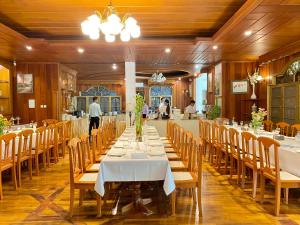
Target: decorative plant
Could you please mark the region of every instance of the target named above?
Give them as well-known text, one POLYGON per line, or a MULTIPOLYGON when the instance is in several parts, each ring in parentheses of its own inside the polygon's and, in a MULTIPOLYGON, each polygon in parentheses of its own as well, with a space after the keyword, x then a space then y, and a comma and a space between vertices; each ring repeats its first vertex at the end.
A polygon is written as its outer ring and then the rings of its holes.
POLYGON ((144 103, 144 97, 139 94, 136 95, 136 99, 135 116, 136 132, 136 136, 137 140, 140 140, 142 136, 142 111, 144 103))
POLYGON ((252 126, 255 132, 260 126, 261 126, 265 116, 267 116, 267 111, 263 108, 259 108, 257 112, 255 112, 255 111, 251 113, 252 117, 251 124, 252 122, 252 126))
POLYGON ((248 72, 248 76, 250 83, 252 86, 252 92, 251 99, 256 99, 255 89, 255 85, 259 80, 260 76, 259 73, 259 69, 256 69, 252 75, 248 72))
POLYGON ((11 124, 10 123, 7 119, 8 118, 5 118, 1 113, 0 116, 0 135, 3 134, 3 129, 11 124))
POLYGON ((208 119, 213 120, 219 117, 220 117, 221 113, 221 109, 218 105, 218 102, 216 98, 215 101, 215 105, 212 106, 209 111, 207 115, 208 115, 208 119))

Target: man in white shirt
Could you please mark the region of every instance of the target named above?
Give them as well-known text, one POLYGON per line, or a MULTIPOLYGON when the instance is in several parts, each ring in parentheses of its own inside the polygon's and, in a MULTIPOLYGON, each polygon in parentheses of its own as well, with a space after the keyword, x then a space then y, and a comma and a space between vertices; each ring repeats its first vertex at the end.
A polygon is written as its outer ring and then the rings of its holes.
POLYGON ((188 114, 195 114, 196 113, 195 102, 193 99, 190 103, 190 105, 188 105, 185 109, 185 113, 188 114))
POLYGON ((89 109, 90 120, 89 129, 89 135, 91 135, 91 131, 93 127, 94 127, 98 128, 99 126, 99 117, 101 114, 101 112, 100 105, 97 103, 98 97, 93 97, 93 102, 94 103, 90 104, 89 109))
POLYGON ((166 108, 165 99, 163 98, 162 97, 161 102, 159 106, 159 111, 160 115, 164 115, 162 114, 166 113, 166 108))

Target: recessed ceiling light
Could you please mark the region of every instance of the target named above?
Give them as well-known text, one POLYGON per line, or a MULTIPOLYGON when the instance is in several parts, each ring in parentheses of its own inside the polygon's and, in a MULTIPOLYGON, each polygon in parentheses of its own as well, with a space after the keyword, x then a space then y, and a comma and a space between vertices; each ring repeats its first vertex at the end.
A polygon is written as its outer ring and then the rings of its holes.
POLYGON ((218 47, 219 46, 215 45, 212 47, 214 50, 218 49, 218 47))
POLYGON ((32 47, 28 45, 25 46, 28 51, 31 51, 32 49, 32 47))
POLYGON ((112 67, 113 70, 116 70, 117 69, 117 65, 115 64, 113 64, 112 67))
POLYGON ((250 36, 252 33, 252 31, 248 30, 247 32, 246 30, 244 34, 247 36, 250 36))
POLYGON ((83 48, 79 48, 76 50, 80 53, 84 53, 85 50, 83 48))
POLYGON ((179 77, 178 80, 181 81, 181 77, 179 77))
POLYGON ((195 65, 195 69, 199 69, 199 65, 195 65))
POLYGON ((166 48, 165 51, 166 53, 170 53, 171 51, 171 49, 170 48, 166 48))
POLYGON ((198 75, 199 74, 195 72, 194 75, 194 77, 197 77, 198 75))

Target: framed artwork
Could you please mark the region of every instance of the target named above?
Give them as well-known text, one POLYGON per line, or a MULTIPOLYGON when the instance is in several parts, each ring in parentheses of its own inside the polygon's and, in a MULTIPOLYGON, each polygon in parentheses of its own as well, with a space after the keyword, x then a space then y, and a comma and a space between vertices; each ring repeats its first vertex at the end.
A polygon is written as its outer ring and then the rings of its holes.
POLYGON ((208 84, 207 82, 208 86, 208 92, 213 92, 213 86, 212 77, 212 73, 209 73, 208 76, 208 84))
POLYGON ((249 84, 248 80, 236 80, 232 81, 232 93, 235 94, 241 94, 248 93, 249 84))
POLYGON ((17 74, 17 93, 33 93, 33 75, 31 74, 17 74))

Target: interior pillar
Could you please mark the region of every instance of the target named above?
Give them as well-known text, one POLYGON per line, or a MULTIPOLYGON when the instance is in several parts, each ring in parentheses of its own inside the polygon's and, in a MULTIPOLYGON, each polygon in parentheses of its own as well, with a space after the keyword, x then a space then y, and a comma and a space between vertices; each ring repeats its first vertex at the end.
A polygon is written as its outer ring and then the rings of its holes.
POLYGON ((125 62, 125 78, 126 98, 126 125, 129 126, 130 124, 130 118, 129 114, 131 113, 131 124, 133 123, 134 119, 134 111, 136 103, 136 97, 135 99, 136 93, 136 67, 135 62, 125 62))

